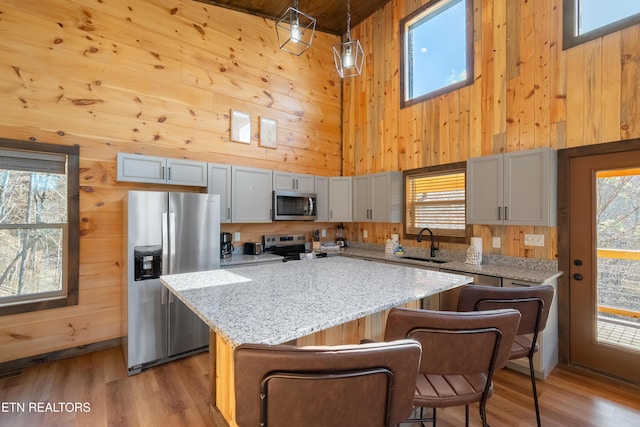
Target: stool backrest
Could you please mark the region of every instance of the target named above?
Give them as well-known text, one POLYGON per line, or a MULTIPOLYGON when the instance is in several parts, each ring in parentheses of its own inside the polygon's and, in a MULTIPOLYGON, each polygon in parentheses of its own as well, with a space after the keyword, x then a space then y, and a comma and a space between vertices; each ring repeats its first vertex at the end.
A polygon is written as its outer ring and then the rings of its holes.
POLYGON ((236 422, 241 427, 267 426, 308 427, 320 427, 344 425, 394 426, 411 415, 417 374, 421 353, 420 344, 413 340, 397 340, 392 342, 320 347, 299 347, 283 345, 274 346, 255 344, 243 344, 234 350, 235 372, 236 422))
POLYGON ((497 287, 473 285, 465 285, 460 291, 457 310, 463 312, 468 311, 489 310, 509 308, 517 309, 522 315, 517 335, 536 333, 545 329, 554 294, 554 290, 552 286, 547 285, 531 287, 497 287))

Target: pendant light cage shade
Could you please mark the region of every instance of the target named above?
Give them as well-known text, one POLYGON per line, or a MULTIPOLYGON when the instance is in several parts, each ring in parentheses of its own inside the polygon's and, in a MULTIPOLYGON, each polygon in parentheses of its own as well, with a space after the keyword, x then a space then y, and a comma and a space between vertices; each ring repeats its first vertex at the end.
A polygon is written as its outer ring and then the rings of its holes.
POLYGON ((358 76, 361 74, 364 61, 364 51, 359 41, 360 40, 348 40, 348 41, 333 46, 334 59, 337 70, 341 78, 347 77, 358 76))
POLYGON ((314 35, 316 23, 316 19, 304 13, 293 7, 289 7, 276 23, 276 29, 279 47, 282 50, 293 54, 299 56, 305 51, 311 47, 314 35))

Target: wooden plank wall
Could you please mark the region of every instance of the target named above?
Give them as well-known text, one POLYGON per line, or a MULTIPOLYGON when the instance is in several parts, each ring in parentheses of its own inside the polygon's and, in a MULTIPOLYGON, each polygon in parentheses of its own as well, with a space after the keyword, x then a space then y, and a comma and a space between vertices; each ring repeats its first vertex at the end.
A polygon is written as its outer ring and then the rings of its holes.
MULTIPOLYGON (((341 173, 341 81, 334 68, 331 46, 339 41, 337 37, 317 32, 312 48, 299 58, 277 49, 275 22, 189 0, 133 0, 111 1, 79 0, 28 0, 22 1, 0 0, 0 133, 1 137, 80 146, 81 186, 80 305, 30 314, 0 317, 0 363, 121 336, 121 202, 127 190, 140 188, 164 190, 168 187, 116 182, 116 153, 122 151, 332 176, 341 173), (229 112, 231 107, 251 114, 253 134, 251 145, 229 142, 229 112), (263 148, 258 145, 258 118, 263 115, 278 121, 278 149, 263 148)), ((237 226, 227 231, 245 231, 242 241, 256 239, 267 231, 259 226, 237 226)), ((279 223, 276 229, 308 232, 319 225, 279 223)))
MULTIPOLYGON (((363 75, 344 81, 344 175, 408 169, 467 160, 472 157, 550 146, 557 149, 640 137, 640 111, 637 100, 640 94, 640 26, 635 26, 565 51, 562 50, 562 0, 474 0, 474 38, 475 84, 404 109, 400 109, 399 20, 424 4, 428 0, 393 0, 352 31, 352 38, 361 40, 366 57, 363 75)), ((485 252, 516 256, 557 259, 557 231, 554 227, 475 226, 472 234, 483 237, 485 252), (524 233, 544 234, 545 247, 524 247, 524 233), (502 249, 491 249, 493 236, 501 237, 502 249)), ((368 230, 368 242, 383 243, 392 233, 401 232, 402 224, 353 223, 349 225, 349 235, 362 241, 362 230, 368 230)), ((443 248, 465 250, 467 245, 442 244, 443 248)), ((402 241, 407 246, 417 245, 414 241, 402 241)))

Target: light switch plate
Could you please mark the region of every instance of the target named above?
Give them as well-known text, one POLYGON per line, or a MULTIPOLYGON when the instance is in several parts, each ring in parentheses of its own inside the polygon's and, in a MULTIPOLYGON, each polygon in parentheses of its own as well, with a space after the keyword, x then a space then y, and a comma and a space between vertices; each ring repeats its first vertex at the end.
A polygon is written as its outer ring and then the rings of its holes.
POLYGON ((524 245, 527 246, 537 246, 541 247, 544 246, 544 235, 536 234, 525 234, 524 237, 524 245))
POLYGON ((321 231, 321 235, 322 237, 326 237, 326 229, 322 229, 321 231))
POLYGON ((492 240, 492 247, 497 249, 500 248, 501 248, 501 238, 499 237, 493 237, 492 240))
POLYGON ((234 239, 236 241, 240 241, 240 232, 235 232, 234 239))
POLYGON ((363 230, 363 238, 367 238, 368 236, 368 230, 363 230))

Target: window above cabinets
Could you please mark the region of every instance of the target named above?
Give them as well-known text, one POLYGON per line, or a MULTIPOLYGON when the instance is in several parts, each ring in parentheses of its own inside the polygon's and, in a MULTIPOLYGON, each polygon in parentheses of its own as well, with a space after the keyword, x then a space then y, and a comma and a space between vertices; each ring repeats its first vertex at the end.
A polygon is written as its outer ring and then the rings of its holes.
POLYGON ((400 21, 400 26, 402 47, 401 52, 401 107, 405 107, 473 83, 474 75, 473 56, 473 0, 433 0, 400 21))
POLYGON ((636 0, 563 0, 563 49, 569 48, 640 23, 640 1, 636 0))

